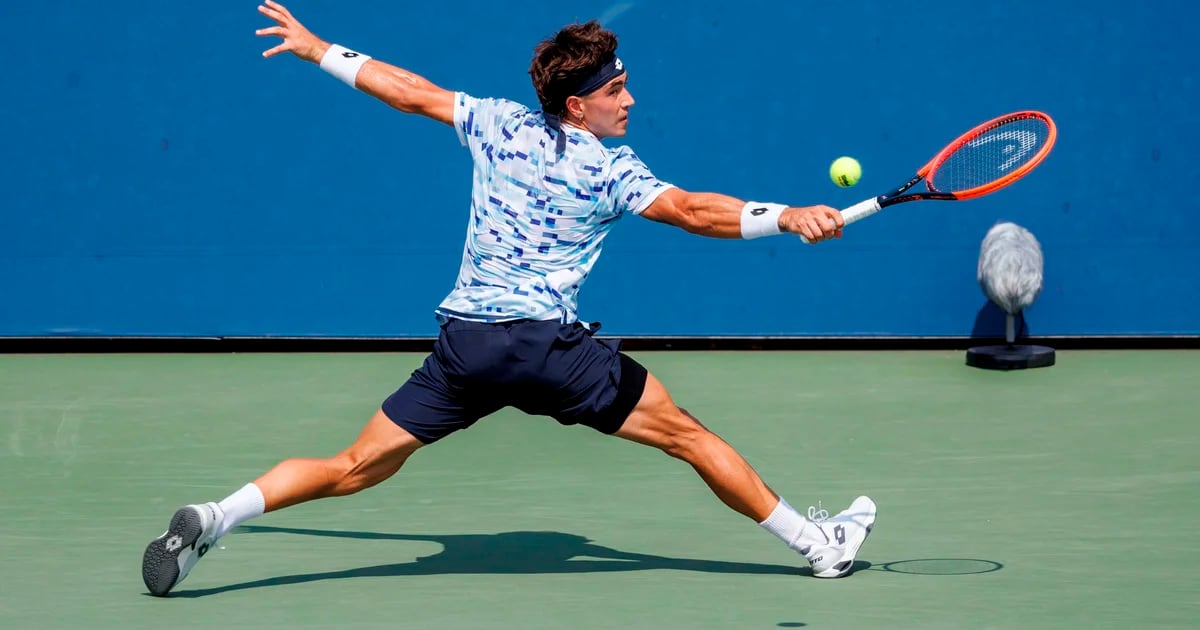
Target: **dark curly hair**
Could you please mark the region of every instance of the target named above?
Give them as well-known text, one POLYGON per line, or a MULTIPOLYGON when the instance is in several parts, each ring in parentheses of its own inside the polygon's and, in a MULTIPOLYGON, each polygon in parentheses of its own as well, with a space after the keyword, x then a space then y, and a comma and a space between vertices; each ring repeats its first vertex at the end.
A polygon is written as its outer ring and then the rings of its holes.
POLYGON ((536 46, 529 72, 543 110, 547 113, 560 116, 566 112, 566 100, 580 83, 599 69, 614 56, 618 43, 616 35, 594 19, 585 23, 568 25, 536 46))

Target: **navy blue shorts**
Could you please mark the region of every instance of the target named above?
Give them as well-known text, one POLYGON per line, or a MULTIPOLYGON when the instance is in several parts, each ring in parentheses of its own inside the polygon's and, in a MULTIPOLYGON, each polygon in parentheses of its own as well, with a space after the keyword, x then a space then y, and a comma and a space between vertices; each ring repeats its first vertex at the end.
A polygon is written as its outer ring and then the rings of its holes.
POLYGON ((597 341, 583 324, 525 320, 496 323, 450 320, 443 326, 432 352, 405 384, 383 402, 382 409, 390 419, 427 445, 453 432, 470 426, 480 419, 509 405, 531 415, 551 416, 563 425, 581 424, 609 434, 617 431, 642 397, 648 370, 618 350, 619 341, 597 341))

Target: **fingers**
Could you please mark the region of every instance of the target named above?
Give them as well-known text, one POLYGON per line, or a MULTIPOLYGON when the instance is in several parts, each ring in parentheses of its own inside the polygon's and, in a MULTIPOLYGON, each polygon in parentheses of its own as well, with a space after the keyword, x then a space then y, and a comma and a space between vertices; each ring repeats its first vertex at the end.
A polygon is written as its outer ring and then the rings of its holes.
POLYGON ((834 208, 827 206, 817 206, 818 214, 816 220, 822 231, 822 240, 832 238, 841 238, 843 229, 845 225, 845 221, 840 211, 834 208))
POLYGON ((845 223, 844 218, 838 210, 829 206, 819 205, 803 208, 799 208, 794 220, 794 231, 802 235, 810 243, 815 243, 834 238, 841 238, 845 223))
POLYGON ((279 3, 272 0, 267 0, 270 5, 274 8, 279 11, 290 20, 294 20, 295 19, 287 8, 283 5, 279 3))
POLYGON ((290 43, 285 42, 274 47, 262 53, 264 58, 269 58, 278 54, 289 51, 291 47, 290 43))
POLYGON ((256 36, 274 36, 283 38, 284 42, 263 52, 262 57, 268 58, 293 49, 294 45, 290 40, 288 27, 294 20, 282 5, 272 0, 266 0, 265 4, 257 7, 258 11, 276 22, 276 26, 262 28, 255 31, 256 36))
POLYGON ((834 229, 840 229, 845 227, 845 221, 841 212, 834 208, 826 206, 822 206, 825 212, 827 217, 832 220, 834 229))
POLYGON ((272 0, 265 0, 265 4, 258 7, 260 12, 282 23, 285 21, 294 22, 296 21, 288 9, 281 4, 272 0))
POLYGON ((841 212, 834 208, 823 205, 789 207, 785 209, 779 224, 788 232, 800 235, 809 243, 815 243, 834 238, 841 238, 845 220, 841 212))
MULTIPOLYGON (((267 7, 259 4, 258 9, 259 12, 275 21, 282 26, 287 21, 289 16, 287 16, 281 12, 272 8, 267 7)), ((269 1, 268 4, 272 4, 269 1)))
POLYGON ((265 0, 265 5, 291 18, 289 10, 283 5, 273 0, 265 0))
POLYGON ((842 228, 839 224, 839 221, 833 217, 826 216, 819 221, 827 238, 833 237, 840 232, 842 228))
POLYGON ((809 242, 814 243, 822 241, 827 237, 826 229, 822 224, 825 222, 812 215, 806 217, 802 225, 802 230, 809 242))
POLYGON ((808 225, 801 223, 796 231, 803 239, 806 244, 815 244, 821 240, 819 236, 815 235, 808 225))

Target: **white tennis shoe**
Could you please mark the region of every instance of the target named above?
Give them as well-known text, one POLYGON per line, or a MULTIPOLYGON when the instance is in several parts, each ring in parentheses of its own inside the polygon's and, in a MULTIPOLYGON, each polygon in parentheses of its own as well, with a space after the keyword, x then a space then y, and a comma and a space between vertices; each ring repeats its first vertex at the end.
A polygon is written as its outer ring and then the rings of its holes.
MULTIPOLYGON (((811 564, 814 577, 823 578, 835 578, 844 576, 850 572, 856 555, 872 530, 876 518, 877 506, 871 499, 865 496, 860 496, 854 500, 848 508, 832 517, 824 518, 814 518, 813 508, 810 508, 810 519, 825 539, 824 543, 814 543, 799 550, 811 564)), ((815 532, 810 538, 818 538, 815 532)))
POLYGON ((187 505, 176 511, 171 520, 166 532, 150 542, 144 552, 142 572, 145 585, 151 594, 163 597, 175 586, 182 582, 194 566, 211 548, 217 540, 216 533, 225 515, 217 503, 210 503, 187 505))

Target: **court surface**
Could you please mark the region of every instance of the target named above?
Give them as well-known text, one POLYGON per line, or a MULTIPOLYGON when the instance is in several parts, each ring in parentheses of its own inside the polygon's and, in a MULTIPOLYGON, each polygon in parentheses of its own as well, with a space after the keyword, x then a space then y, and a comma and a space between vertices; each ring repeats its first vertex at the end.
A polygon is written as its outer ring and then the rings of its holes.
POLYGON ((180 504, 220 499, 286 456, 328 456, 352 440, 379 403, 421 362, 419 354, 0 355, 0 625, 6 628, 265 628, 270 627, 557 628, 1066 628, 1193 627, 1200 616, 1200 543, 1192 530, 1200 517, 1200 351, 1060 351, 1055 367, 1019 372, 987 372, 964 366, 962 351, 635 353, 686 407, 744 453, 771 486, 801 509, 819 500, 834 513, 862 492, 878 501, 880 516, 854 576, 826 582, 804 576, 804 561, 759 527, 722 506, 687 465, 640 446, 506 410, 415 455, 395 478, 363 494, 297 506, 256 520, 222 540, 169 599, 146 596, 140 577, 141 551, 180 504))

